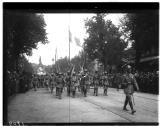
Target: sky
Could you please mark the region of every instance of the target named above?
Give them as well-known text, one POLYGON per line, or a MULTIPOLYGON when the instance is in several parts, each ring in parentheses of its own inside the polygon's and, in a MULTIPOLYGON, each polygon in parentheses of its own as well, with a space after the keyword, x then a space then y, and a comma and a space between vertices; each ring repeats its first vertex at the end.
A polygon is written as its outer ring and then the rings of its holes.
MULTIPOLYGON (((74 38, 76 38, 75 37, 79 39, 81 46, 83 43, 85 37, 86 39, 87 34, 86 33, 85 24, 84 20, 87 18, 90 18, 96 14, 86 14, 88 13, 80 14, 66 14, 68 13, 63 14, 57 13, 59 14, 53 14, 49 13, 51 14, 44 14, 44 18, 46 25, 46 30, 47 36, 49 43, 48 43, 44 45, 40 43, 38 44, 37 49, 33 49, 32 54, 32 56, 26 58, 30 61, 29 62, 38 64, 39 62, 39 57, 41 56, 42 63, 45 65, 50 65, 54 64, 54 61, 53 60, 55 56, 55 52, 57 48, 57 58, 59 59, 67 56, 68 58, 69 56, 69 30, 70 30, 72 41, 70 44, 70 57, 72 58, 78 54, 82 49, 80 46, 76 45, 74 38)), ((119 23, 119 19, 123 17, 124 14, 109 14, 106 18, 112 20, 113 24, 118 25, 119 23)))

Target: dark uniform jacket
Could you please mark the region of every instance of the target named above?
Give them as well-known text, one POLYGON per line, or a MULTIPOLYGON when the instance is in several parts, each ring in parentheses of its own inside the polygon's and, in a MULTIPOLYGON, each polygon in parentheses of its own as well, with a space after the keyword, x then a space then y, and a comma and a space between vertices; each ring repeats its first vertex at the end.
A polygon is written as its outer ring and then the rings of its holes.
POLYGON ((63 86, 63 78, 62 77, 58 77, 56 80, 57 86, 58 88, 62 88, 63 86))
POLYGON ((98 87, 99 83, 99 76, 97 74, 93 77, 93 81, 94 87, 98 87))
POLYGON ((122 83, 124 87, 124 93, 127 95, 132 95, 134 92, 134 85, 138 90, 138 85, 135 78, 133 74, 125 74, 123 77, 123 82, 122 83))
POLYGON ((104 88, 108 87, 109 85, 109 81, 108 76, 104 75, 103 78, 103 84, 104 88))

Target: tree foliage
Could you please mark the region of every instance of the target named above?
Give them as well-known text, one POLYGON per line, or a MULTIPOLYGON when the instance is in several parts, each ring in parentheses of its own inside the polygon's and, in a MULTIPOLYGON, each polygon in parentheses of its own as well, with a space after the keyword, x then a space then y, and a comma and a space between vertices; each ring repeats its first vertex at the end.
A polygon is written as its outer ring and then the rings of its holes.
POLYGON ((126 33, 130 33, 129 35, 129 39, 132 40, 134 40, 133 47, 136 51, 136 59, 137 67, 139 62, 141 55, 149 51, 150 53, 153 48, 157 51, 157 52, 154 53, 158 55, 158 14, 158 10, 144 10, 146 11, 141 11, 138 13, 133 13, 127 14, 124 18, 122 23, 123 29, 126 33))
POLYGON ((6 80, 9 80, 8 73, 11 75, 16 73, 17 74, 15 79, 18 80, 18 79, 22 72, 22 70, 25 72, 32 73, 32 71, 31 64, 26 60, 25 55, 31 55, 32 53, 32 49, 34 49, 36 48, 38 43, 41 42, 44 44, 47 43, 46 32, 45 27, 46 25, 43 18, 43 15, 32 13, 27 13, 20 10, 16 11, 10 10, 4 10, 4 20, 3 18, 4 24, 4 28, 3 26, 4 32, 3 38, 4 40, 4 64, 5 68, 6 80))
POLYGON ((21 54, 26 53, 24 54, 31 55, 33 47, 35 49, 38 43, 38 42, 42 42, 44 45, 46 42, 46 32, 44 28, 45 27, 45 23, 42 15, 28 13, 14 12, 9 11, 5 11, 4 14, 4 28, 5 32, 4 34, 5 44, 9 55, 10 54, 14 55, 17 57, 21 54))
POLYGON ((104 18, 106 15, 107 14, 97 14, 97 15, 86 21, 85 25, 87 30, 88 36, 89 37, 85 39, 85 50, 87 54, 88 57, 92 60, 97 59, 102 63, 104 64, 104 68, 105 67, 108 65, 119 65, 121 60, 122 52, 127 45, 128 44, 121 39, 122 34, 119 32, 119 28, 118 28, 113 24, 111 20, 109 20, 105 21, 104 18))
POLYGON ((4 13, 4 36, 5 56, 8 58, 5 60, 10 60, 9 63, 17 61, 20 55, 26 54, 27 55, 31 55, 32 51, 32 49, 37 47, 38 42, 42 42, 44 45, 47 41, 46 34, 45 28, 44 30, 45 24, 45 23, 42 15, 34 14, 30 13, 26 13, 14 11, 10 12, 12 11, 5 10, 4 13))

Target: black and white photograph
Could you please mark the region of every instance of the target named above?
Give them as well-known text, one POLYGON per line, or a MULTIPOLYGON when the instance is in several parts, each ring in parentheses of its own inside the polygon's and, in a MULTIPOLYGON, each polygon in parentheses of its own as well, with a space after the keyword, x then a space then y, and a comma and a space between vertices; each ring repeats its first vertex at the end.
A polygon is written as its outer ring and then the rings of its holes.
POLYGON ((105 2, 101 3, 45 3, 19 3, 3 2, 3 28, 2 32, 3 36, 3 79, 2 92, 3 126, 14 126, 63 125, 151 125, 158 126, 159 124, 159 70, 159 3, 154 2, 150 3, 109 3, 105 2))

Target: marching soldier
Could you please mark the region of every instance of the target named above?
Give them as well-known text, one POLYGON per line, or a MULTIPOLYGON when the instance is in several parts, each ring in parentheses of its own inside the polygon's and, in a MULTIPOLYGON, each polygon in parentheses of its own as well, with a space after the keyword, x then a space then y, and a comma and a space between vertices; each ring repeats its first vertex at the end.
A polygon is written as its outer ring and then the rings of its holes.
POLYGON ((117 73, 114 78, 114 82, 115 86, 117 89, 118 92, 121 87, 120 83, 121 85, 121 78, 120 73, 117 73))
POLYGON ((67 96, 70 96, 70 92, 71 90, 70 85, 71 87, 71 81, 70 72, 68 70, 67 75, 65 79, 67 88, 67 96))
POLYGON ((99 74, 99 87, 103 87, 103 80, 104 74, 103 72, 100 76, 99 74))
POLYGON ((73 75, 71 79, 71 86, 72 96, 75 97, 76 89, 76 84, 77 80, 76 75, 74 72, 73 75))
POLYGON ((32 83, 34 88, 34 92, 35 91, 37 90, 37 86, 38 80, 35 74, 34 74, 32 83))
POLYGON ((83 86, 85 83, 85 79, 84 78, 85 74, 83 73, 81 74, 80 83, 80 90, 83 95, 84 93, 83 86))
POLYGON ((46 75, 46 86, 49 91, 49 77, 50 76, 46 75))
POLYGON ((133 74, 131 74, 131 66, 128 65, 126 68, 126 72, 123 77, 123 81, 122 83, 124 87, 124 92, 126 96, 124 104, 123 110, 128 111, 126 107, 129 102, 130 107, 132 112, 131 113, 133 114, 137 111, 133 108, 133 104, 134 98, 132 102, 132 100, 134 91, 134 88, 135 86, 138 92, 139 88, 135 78, 133 74))
POLYGON ((84 72, 85 72, 84 81, 83 89, 84 93, 84 96, 87 97, 87 92, 89 87, 90 81, 89 83, 90 78, 89 80, 89 74, 87 73, 87 69, 85 69, 84 72))
POLYGON ((56 92, 56 96, 58 96, 58 73, 56 73, 55 76, 55 82, 56 92))
POLYGON ((40 76, 39 88, 43 87, 42 86, 42 76, 40 76))
POLYGON ((107 72, 104 72, 103 82, 104 94, 104 95, 108 96, 107 93, 107 92, 109 85, 109 78, 108 80, 107 72))
POLYGON ((77 83, 78 87, 77 85, 78 88, 78 92, 82 91, 81 90, 81 85, 80 87, 81 84, 80 83, 81 79, 80 74, 78 74, 77 79, 77 83))
POLYGON ((96 71, 95 70, 95 74, 93 78, 94 90, 94 94, 92 94, 98 96, 98 92, 99 80, 98 72, 96 71))
POLYGON ((51 93, 53 93, 53 91, 55 84, 55 78, 54 74, 51 74, 51 79, 50 77, 51 85, 51 93))
POLYGON ((86 78, 85 74, 82 75, 81 84, 81 89, 82 93, 84 96, 84 97, 88 96, 86 95, 87 93, 87 88, 85 84, 87 83, 85 83, 86 79, 85 76, 86 78))
POLYGON ((87 71, 86 69, 82 75, 81 81, 80 85, 81 83, 81 88, 82 94, 85 96, 83 97, 87 97, 87 88, 89 81, 88 83, 89 79, 88 74, 87 75, 87 71))
POLYGON ((57 88, 56 86, 57 94, 58 98, 61 99, 62 98, 62 94, 63 84, 64 83, 63 80, 62 73, 59 73, 57 80, 57 88))
POLYGON ((112 81, 111 78, 112 80, 111 76, 112 78, 111 73, 109 73, 108 76, 109 86, 112 87, 112 81))

